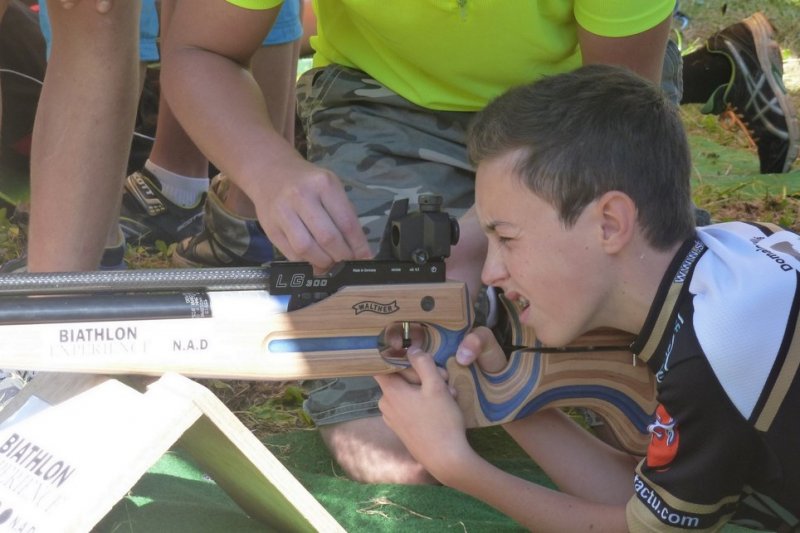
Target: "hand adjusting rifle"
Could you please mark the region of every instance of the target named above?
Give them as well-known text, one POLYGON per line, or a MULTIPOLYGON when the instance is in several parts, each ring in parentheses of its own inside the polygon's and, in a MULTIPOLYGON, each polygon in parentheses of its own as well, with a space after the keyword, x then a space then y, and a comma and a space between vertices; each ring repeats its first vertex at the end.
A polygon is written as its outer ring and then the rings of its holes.
POLYGON ((404 347, 410 344, 412 324, 423 325, 425 346, 440 366, 447 368, 470 427, 504 423, 548 406, 587 406, 602 414, 627 449, 641 453, 646 439, 646 419, 654 410, 654 383, 645 366, 631 367, 631 353, 611 346, 620 343, 620 332, 604 332, 597 338, 579 340, 575 346, 553 349, 540 346, 531 330, 519 326, 513 304, 503 302, 509 316, 509 363, 502 372, 489 375, 474 366, 465 368, 455 363, 455 349, 472 326, 472 310, 465 283, 446 280, 444 260, 458 239, 458 223, 440 210, 441 198, 427 195, 419 196, 420 212, 408 213, 408 201, 395 202, 375 260, 343 262, 324 275, 315 275, 310 263, 274 261, 262 267, 243 267, 17 274, 0 275, 0 368, 83 373, 158 375, 173 371, 190 377, 259 380, 288 380, 367 375, 397 371, 408 366, 400 351, 388 349, 387 331, 400 326, 404 347))

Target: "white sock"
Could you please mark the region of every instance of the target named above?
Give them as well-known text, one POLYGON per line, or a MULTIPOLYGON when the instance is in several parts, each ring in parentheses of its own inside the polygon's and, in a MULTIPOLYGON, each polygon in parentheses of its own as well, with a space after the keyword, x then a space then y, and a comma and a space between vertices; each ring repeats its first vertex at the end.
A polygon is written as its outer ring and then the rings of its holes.
POLYGON ((182 207, 191 207, 196 205, 200 199, 203 193, 207 192, 209 187, 209 179, 206 177, 196 177, 180 175, 170 171, 154 163, 149 158, 145 163, 144 167, 156 177, 157 177, 161 185, 161 191, 164 196, 174 203, 182 207))

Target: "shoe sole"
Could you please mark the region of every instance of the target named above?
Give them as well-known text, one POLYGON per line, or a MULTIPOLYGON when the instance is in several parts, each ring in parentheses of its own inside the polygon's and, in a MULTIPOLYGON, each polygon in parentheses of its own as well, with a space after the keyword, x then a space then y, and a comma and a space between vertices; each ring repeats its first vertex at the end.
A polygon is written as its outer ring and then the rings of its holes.
POLYGON ((798 149, 800 145, 800 129, 795 108, 782 83, 778 81, 773 70, 775 64, 782 65, 782 60, 780 48, 773 37, 773 27, 762 13, 758 12, 743 20, 743 22, 750 31, 753 38, 756 53, 761 69, 766 75, 766 79, 786 119, 789 146, 787 151, 787 155, 782 172, 787 173, 798 156, 798 149))

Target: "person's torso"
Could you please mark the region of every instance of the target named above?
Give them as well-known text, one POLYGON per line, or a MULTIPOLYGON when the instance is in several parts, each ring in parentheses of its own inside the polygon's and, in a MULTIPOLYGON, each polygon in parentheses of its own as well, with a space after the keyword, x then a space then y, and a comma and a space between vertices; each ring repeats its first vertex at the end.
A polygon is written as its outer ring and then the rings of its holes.
POLYGON ((629 517, 665 526, 715 527, 733 517, 735 521, 752 526, 792 523, 800 516, 800 429, 796 422, 800 406, 800 337, 795 338, 800 300, 797 266, 800 261, 800 239, 788 232, 771 233, 771 228, 737 223, 702 227, 694 248, 686 252, 671 281, 673 291, 661 290, 660 304, 647 319, 653 329, 645 356, 657 377, 660 407, 651 430, 652 438, 648 455, 637 470, 636 496, 629 506, 629 517))
POLYGON ((597 0, 390 0, 379 2, 368 0, 315 0, 314 6, 317 18, 317 35, 310 40, 315 50, 314 67, 334 63, 361 70, 410 101, 427 108, 457 111, 475 111, 510 87, 526 83, 545 75, 571 70, 582 64, 577 35, 577 23, 596 34, 631 35, 651 28, 666 18, 674 5, 674 1, 642 2, 631 0, 610 3, 597 0))

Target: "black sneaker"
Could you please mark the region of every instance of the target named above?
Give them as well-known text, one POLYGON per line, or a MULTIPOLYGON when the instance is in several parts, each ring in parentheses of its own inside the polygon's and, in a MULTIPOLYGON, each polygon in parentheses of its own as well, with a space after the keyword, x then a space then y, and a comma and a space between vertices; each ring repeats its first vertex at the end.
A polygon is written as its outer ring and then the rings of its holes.
POLYGON ((120 219, 120 226, 128 244, 150 246, 159 240, 169 244, 177 242, 202 230, 203 206, 206 194, 202 195, 196 205, 186 208, 180 206, 167 199, 161 192, 161 185, 158 179, 145 168, 131 174, 125 180, 120 219))
POLYGON ((761 173, 779 173, 788 172, 793 162, 797 158, 800 139, 796 112, 783 84, 783 68, 780 48, 773 38, 774 28, 762 13, 756 13, 736 24, 732 25, 711 36, 706 43, 706 49, 713 54, 721 54, 729 60, 732 68, 732 74, 729 82, 718 87, 703 108, 703 112, 719 114, 730 108, 746 126, 758 150, 761 173))

